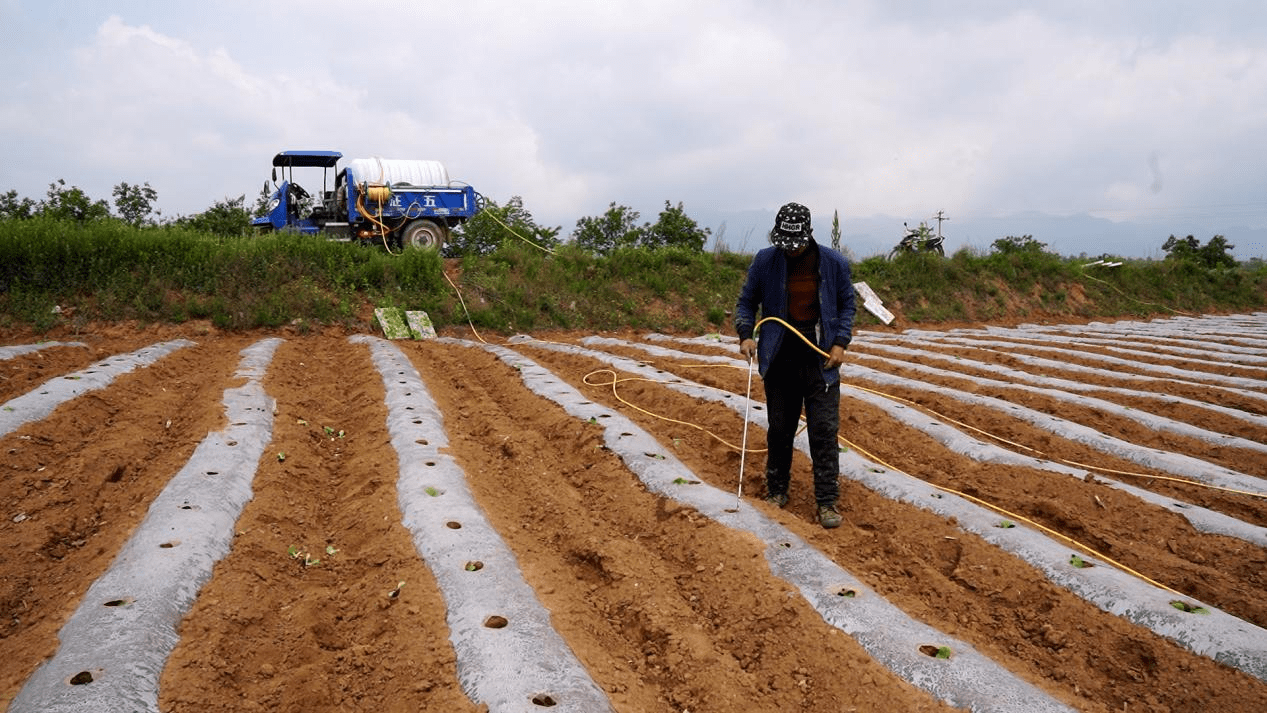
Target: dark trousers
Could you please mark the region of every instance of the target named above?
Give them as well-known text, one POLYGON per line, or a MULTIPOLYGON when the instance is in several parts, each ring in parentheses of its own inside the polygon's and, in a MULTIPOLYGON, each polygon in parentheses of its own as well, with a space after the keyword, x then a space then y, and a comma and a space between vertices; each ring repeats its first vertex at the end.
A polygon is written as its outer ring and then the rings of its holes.
POLYGON ((793 334, 787 334, 764 379, 768 423, 766 480, 768 493, 786 493, 789 486, 794 441, 802 411, 806 414, 808 438, 812 463, 815 498, 819 505, 835 505, 839 494, 839 450, 838 445, 840 388, 838 383, 828 385, 823 376, 821 356, 793 334))

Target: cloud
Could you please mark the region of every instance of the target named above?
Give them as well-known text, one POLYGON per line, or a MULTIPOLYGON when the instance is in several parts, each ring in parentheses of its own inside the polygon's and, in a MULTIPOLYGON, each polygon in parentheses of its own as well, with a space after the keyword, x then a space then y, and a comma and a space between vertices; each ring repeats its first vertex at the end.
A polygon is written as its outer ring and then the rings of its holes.
POLYGON ((1018 9, 1015 3, 987 0, 954 3, 804 2, 475 2, 456 8, 428 3, 310 1, 297 13, 292 3, 240 1, 189 6, 122 1, 107 11, 88 4, 77 13, 25 8, 4 36, 15 48, 7 102, 0 104, 0 127, 17 147, 0 180, 31 196, 60 176, 103 198, 117 181, 152 182, 167 213, 195 213, 223 196, 255 195, 276 150, 329 147, 349 155, 441 159, 453 175, 500 202, 519 194, 541 222, 570 230, 577 219, 622 202, 652 219, 666 200, 684 203, 688 212, 720 216, 773 210, 788 200, 802 201, 823 215, 925 218, 941 209, 957 220, 1014 213, 1093 214, 1121 221, 1219 217, 1222 205, 1243 205, 1245 220, 1267 228, 1267 175, 1267 39, 1250 29, 1267 12, 1248 2, 1195 11, 1180 3, 1065 3, 1018 9), (48 61, 34 61, 25 49, 44 41, 48 61))

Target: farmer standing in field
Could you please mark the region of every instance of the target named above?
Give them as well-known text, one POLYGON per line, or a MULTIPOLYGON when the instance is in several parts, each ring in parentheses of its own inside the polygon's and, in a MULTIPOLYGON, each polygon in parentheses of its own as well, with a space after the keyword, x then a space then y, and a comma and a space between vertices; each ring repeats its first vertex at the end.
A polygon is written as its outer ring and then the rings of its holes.
POLYGON ((735 309, 735 326, 740 340, 740 353, 751 362, 755 354, 764 386, 768 421, 766 479, 766 501, 782 509, 788 502, 793 443, 803 408, 806 415, 818 522, 825 528, 837 528, 842 522, 836 507, 838 496, 839 369, 851 338, 856 305, 849 261, 838 252, 813 240, 810 210, 799 203, 788 203, 779 210, 769 238, 773 246, 758 251, 751 264, 735 309), (759 342, 754 339, 758 309, 762 316, 759 342), (818 350, 829 355, 825 360, 818 350))

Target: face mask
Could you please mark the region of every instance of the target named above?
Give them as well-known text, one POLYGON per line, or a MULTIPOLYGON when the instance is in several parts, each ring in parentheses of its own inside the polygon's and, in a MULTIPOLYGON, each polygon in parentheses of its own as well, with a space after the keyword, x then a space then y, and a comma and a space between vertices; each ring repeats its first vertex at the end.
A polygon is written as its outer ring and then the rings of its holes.
POLYGON ((771 233, 770 239, 772 244, 779 248, 793 252, 808 245, 808 239, 803 236, 792 236, 782 235, 776 231, 771 233))

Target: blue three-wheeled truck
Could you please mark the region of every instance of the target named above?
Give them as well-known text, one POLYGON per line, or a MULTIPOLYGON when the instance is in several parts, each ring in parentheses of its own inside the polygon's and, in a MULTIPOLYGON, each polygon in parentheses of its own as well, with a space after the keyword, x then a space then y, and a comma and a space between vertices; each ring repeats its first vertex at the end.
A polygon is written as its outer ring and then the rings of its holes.
POLYGON ((326 235, 332 239, 382 245, 389 249, 416 248, 440 248, 453 228, 476 214, 483 204, 483 197, 466 184, 449 180, 445 167, 437 161, 372 158, 350 160, 340 168, 341 153, 334 151, 284 151, 273 157, 272 192, 266 214, 252 219, 252 225, 259 231, 287 230, 326 235), (322 168, 321 192, 314 196, 294 181, 295 168, 322 168))

